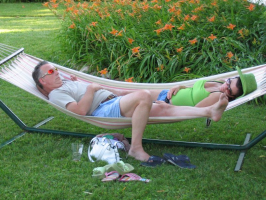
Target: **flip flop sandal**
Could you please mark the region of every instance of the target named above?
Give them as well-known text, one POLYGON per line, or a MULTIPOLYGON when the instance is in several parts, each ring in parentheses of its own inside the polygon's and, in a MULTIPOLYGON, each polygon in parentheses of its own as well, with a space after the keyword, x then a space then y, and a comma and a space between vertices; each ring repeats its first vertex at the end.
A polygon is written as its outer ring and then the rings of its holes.
POLYGON ((143 178, 142 178, 136 174, 132 173, 128 173, 123 175, 122 175, 120 179, 119 180, 119 181, 124 182, 135 181, 150 182, 151 180, 143 178))
POLYGON ((111 165, 107 165, 103 167, 98 167, 93 169, 93 172, 92 177, 94 178, 103 179, 105 177, 105 173, 108 172, 112 171, 111 165))
POLYGON ((181 168, 191 169, 195 169, 196 167, 196 166, 191 164, 189 158, 187 156, 183 155, 178 156, 171 154, 166 153, 166 156, 164 153, 164 158, 170 163, 181 168))
POLYGON ((168 153, 164 153, 163 156, 165 160, 166 158, 166 160, 172 157, 177 157, 178 160, 184 160, 182 161, 190 162, 190 160, 188 156, 184 155, 179 155, 177 156, 173 154, 168 153))
POLYGON ((165 163, 166 160, 165 159, 158 156, 153 156, 155 155, 151 156, 150 156, 147 162, 143 162, 139 165, 150 167, 154 167, 162 165, 164 163, 165 163))
POLYGON ((120 175, 117 171, 112 171, 110 172, 106 172, 105 174, 105 178, 102 179, 103 182, 113 181, 118 179, 120 175))
POLYGON ((127 163, 122 162, 124 161, 121 161, 117 162, 111 165, 111 168, 115 169, 113 170, 116 171, 121 175, 128 173, 134 170, 134 167, 131 165, 127 163))

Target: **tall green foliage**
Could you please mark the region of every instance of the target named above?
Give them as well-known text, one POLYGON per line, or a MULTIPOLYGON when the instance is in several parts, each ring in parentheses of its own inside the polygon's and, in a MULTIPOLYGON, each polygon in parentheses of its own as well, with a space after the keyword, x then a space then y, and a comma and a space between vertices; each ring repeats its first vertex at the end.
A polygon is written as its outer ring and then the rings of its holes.
POLYGON ((61 39, 71 58, 81 63, 85 63, 91 67, 89 72, 107 68, 113 79, 118 78, 123 80, 133 76, 136 82, 166 82, 231 71, 237 65, 243 68, 265 63, 265 34, 266 30, 265 23, 265 7, 257 5, 241 0, 164 0, 142 1, 121 0, 86 2, 75 2, 71 0, 60 2, 53 1, 43 4, 51 9, 55 14, 63 19, 62 24, 61 39), (63 12, 58 11, 59 7, 63 8, 63 12))

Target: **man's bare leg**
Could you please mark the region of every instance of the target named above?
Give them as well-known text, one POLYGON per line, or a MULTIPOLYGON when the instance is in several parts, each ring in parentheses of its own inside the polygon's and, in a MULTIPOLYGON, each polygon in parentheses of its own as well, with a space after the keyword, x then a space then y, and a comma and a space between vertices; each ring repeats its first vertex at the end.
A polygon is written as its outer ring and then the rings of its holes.
POLYGON ((164 103, 157 104, 157 103, 153 104, 150 114, 151 117, 170 116, 176 117, 180 116, 181 117, 180 121, 187 119, 197 118, 202 117, 206 117, 211 118, 215 121, 219 121, 222 116, 222 115, 228 104, 228 99, 226 95, 222 93, 220 97, 218 102, 211 106, 205 107, 199 107, 179 106, 174 106, 164 103))
POLYGON ((151 97, 149 91, 145 90, 140 90, 134 93, 131 93, 121 98, 120 103, 121 114, 126 117, 131 117, 132 119, 132 134, 131 147, 129 151, 129 155, 140 161, 147 161, 150 156, 144 150, 142 145, 142 141, 143 135, 148 119, 152 103, 151 97))

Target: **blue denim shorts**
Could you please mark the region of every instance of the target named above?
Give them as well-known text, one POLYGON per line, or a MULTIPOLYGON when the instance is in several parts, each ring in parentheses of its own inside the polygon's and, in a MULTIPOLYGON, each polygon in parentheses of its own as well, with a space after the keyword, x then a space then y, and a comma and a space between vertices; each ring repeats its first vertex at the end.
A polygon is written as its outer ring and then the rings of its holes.
POLYGON ((165 100, 167 96, 167 94, 169 90, 162 90, 158 96, 157 99, 157 101, 165 101, 165 100))
POLYGON ((120 103, 121 95, 120 97, 116 97, 106 102, 100 104, 96 110, 92 113, 92 116, 101 117, 122 118, 123 116, 121 115, 120 108, 120 103))

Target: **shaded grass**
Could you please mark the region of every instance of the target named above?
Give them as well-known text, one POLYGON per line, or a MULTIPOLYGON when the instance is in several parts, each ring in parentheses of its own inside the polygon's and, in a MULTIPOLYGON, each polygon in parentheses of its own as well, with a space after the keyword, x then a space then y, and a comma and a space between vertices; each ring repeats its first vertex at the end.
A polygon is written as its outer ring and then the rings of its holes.
MULTIPOLYGON (((193 164, 197 166, 197 170, 184 170, 168 164, 152 169, 139 166, 140 162, 128 157, 126 161, 135 167, 134 172, 143 177, 150 178, 152 182, 145 184, 141 182, 123 183, 119 182, 103 183, 99 180, 92 179, 91 175, 93 168, 105 165, 103 162, 89 163, 86 152, 89 142, 89 138, 80 138, 42 134, 28 133, 10 145, 0 149, 0 187, 1 199, 112 199, 116 198, 123 199, 266 199, 265 177, 266 152, 263 146, 266 146, 265 139, 247 152, 242 172, 237 173, 233 172, 239 153, 238 151, 220 150, 208 150, 200 148, 187 148, 183 147, 149 144, 144 145, 145 150, 153 155, 161 155, 165 152, 176 154, 185 154, 189 156, 193 164), (73 162, 71 156, 71 142, 81 142, 85 145, 82 157, 80 162, 73 162)), ((231 143, 242 144, 247 133, 252 133, 253 138, 264 130, 266 118, 265 106, 258 106, 252 103, 240 106, 225 113, 222 120, 217 123, 213 123, 210 128, 205 128, 204 123, 205 119, 198 119, 173 124, 147 125, 144 137, 149 138, 154 138, 200 142, 231 143)), ((39 99, 6 82, 0 80, 0 99, 10 107, 19 118, 29 126, 33 126, 48 117, 55 116, 53 120, 46 124, 43 128, 95 134, 119 132, 127 136, 131 136, 131 129, 113 130, 108 130, 96 127, 63 114, 39 99)), ((25 47, 25 52, 38 57, 51 61, 56 59, 54 54, 59 47, 54 38, 55 31, 52 29, 59 25, 56 19, 49 21, 50 31, 38 30, 47 25, 41 23, 49 18, 36 17, 32 24, 25 25, 24 17, 19 17, 17 23, 11 26, 6 23, 7 17, 0 21, 1 30, 8 26, 12 32, 0 34, 0 42, 17 47, 25 47), (18 24, 21 24, 21 29, 28 27, 21 35, 16 32, 12 33, 13 29, 17 29, 18 24)), ((0 144, 23 131, 0 109, 0 144)), ((58 56, 59 62, 63 62, 64 58, 58 56)), ((20 9, 20 4, 13 4, 18 6, 20 9)))

